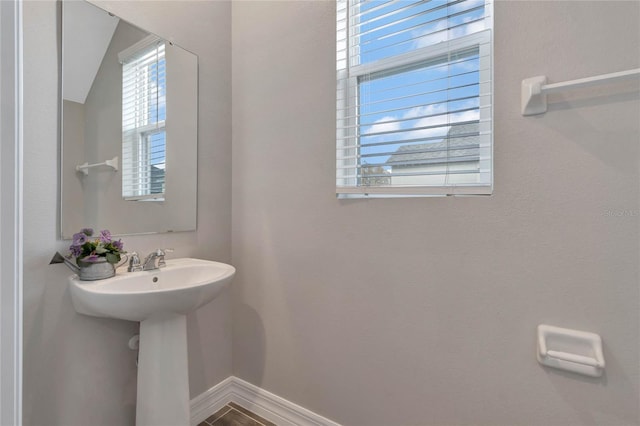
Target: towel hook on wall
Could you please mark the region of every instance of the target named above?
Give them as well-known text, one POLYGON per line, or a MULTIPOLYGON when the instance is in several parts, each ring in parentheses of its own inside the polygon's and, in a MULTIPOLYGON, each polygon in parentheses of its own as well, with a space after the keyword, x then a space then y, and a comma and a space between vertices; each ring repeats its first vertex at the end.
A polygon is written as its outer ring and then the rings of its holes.
POLYGON ((89 174, 89 168, 92 168, 105 165, 103 166, 111 167, 114 171, 118 171, 118 155, 112 159, 100 163, 90 164, 86 162, 84 164, 76 166, 76 171, 81 172, 86 176, 89 174))

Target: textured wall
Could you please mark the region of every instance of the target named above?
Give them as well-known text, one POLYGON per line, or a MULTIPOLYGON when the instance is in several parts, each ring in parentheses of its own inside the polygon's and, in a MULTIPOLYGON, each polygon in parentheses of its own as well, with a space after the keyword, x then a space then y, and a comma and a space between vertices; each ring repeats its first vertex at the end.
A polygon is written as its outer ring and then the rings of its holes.
MULTIPOLYGON (((24 5, 24 249, 24 425, 71 426, 100 425, 133 425, 136 382, 135 354, 127 349, 127 341, 137 330, 137 323, 85 317, 74 313, 68 292, 66 279, 70 272, 62 265, 46 265, 56 250, 66 250, 68 242, 57 241, 57 195, 58 93, 57 10, 55 1, 26 1, 24 5)), ((96 2, 124 18, 169 39, 199 55, 199 160, 198 231, 194 232, 131 237, 123 238, 126 249, 147 253, 156 247, 174 247, 173 257, 191 256, 230 262, 231 145, 230 82, 231 77, 230 36, 230 4, 226 2, 175 1, 147 2, 96 2)), ((188 318, 191 395, 195 397, 231 374, 231 332, 230 293, 226 293, 188 318)))
POLYGON ((83 188, 85 183, 75 170, 75 166, 85 162, 86 154, 84 125, 85 121, 85 110, 84 105, 73 101, 64 100, 62 116, 64 117, 65 135, 66 144, 68 147, 64 152, 64 158, 65 164, 60 171, 61 178, 65 201, 61 203, 61 216, 66 218, 66 222, 74 225, 72 229, 79 229, 83 227, 85 222, 85 212, 86 208, 83 188), (78 228, 77 224, 81 224, 78 228))
POLYGON ((639 269, 639 96, 635 82, 554 95, 547 115, 525 118, 520 115, 520 80, 545 73, 554 82, 640 67, 640 4, 636 2, 496 2, 495 13, 495 189, 492 197, 340 200, 334 198, 335 138, 334 2, 240 2, 232 3, 233 90, 233 262, 239 271, 233 287, 233 372, 240 377, 343 424, 352 426, 427 425, 638 425, 639 269), (607 361, 607 376, 599 381, 544 369, 535 361, 535 328, 540 322, 601 333, 607 361))

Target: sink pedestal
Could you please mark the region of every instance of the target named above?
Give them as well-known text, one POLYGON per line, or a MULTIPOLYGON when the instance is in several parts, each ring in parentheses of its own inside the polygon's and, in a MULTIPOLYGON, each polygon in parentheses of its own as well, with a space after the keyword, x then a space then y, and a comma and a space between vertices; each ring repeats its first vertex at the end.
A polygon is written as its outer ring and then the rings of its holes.
POLYGON ((144 319, 140 324, 140 341, 138 367, 136 426, 159 426, 163 425, 180 426, 190 426, 190 409, 188 371, 186 316, 175 314, 165 314, 144 319))
POLYGON ((75 275, 69 278, 70 291, 73 304, 78 313, 98 317, 112 318, 140 322, 140 341, 138 367, 136 426, 190 426, 190 410, 187 345, 186 315, 216 298, 231 281, 235 273, 233 266, 222 263, 198 259, 168 259, 164 268, 155 270, 124 273, 118 273, 112 278, 89 282, 80 280, 75 275))

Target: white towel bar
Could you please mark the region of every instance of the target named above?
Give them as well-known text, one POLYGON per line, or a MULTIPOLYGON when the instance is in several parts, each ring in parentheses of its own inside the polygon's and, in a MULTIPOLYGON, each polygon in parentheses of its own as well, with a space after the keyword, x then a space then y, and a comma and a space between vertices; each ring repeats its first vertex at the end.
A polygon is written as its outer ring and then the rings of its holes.
POLYGON ((521 86, 521 103, 522 115, 526 116, 540 114, 547 111, 547 107, 546 94, 563 91, 569 89, 592 86, 603 83, 634 78, 640 76, 640 68, 635 69, 569 81, 560 83, 546 84, 547 80, 546 76, 540 76, 524 79, 521 86))

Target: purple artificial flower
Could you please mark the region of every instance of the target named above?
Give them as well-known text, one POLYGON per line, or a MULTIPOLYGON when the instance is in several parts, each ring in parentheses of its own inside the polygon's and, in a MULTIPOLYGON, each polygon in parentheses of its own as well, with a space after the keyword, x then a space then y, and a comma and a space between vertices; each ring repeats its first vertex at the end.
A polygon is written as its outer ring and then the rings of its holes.
POLYGON ((94 231, 92 228, 82 228, 80 232, 89 237, 93 235, 94 231))
POLYGON ((91 254, 81 259, 82 262, 90 263, 94 263, 98 261, 101 257, 95 254, 91 254))
POLYGON ((77 246, 76 247, 82 246, 87 240, 87 236, 85 233, 81 232, 73 235, 73 242, 71 247, 77 246))
POLYGON ((71 245, 70 248, 71 254, 75 257, 79 257, 82 252, 82 247, 79 245, 71 245))
POLYGON ((118 251, 122 251, 123 249, 123 244, 120 238, 118 241, 113 241, 112 244, 118 251))
POLYGON ((100 241, 106 244, 110 242, 111 242, 111 234, 109 230, 104 230, 100 231, 100 241))

